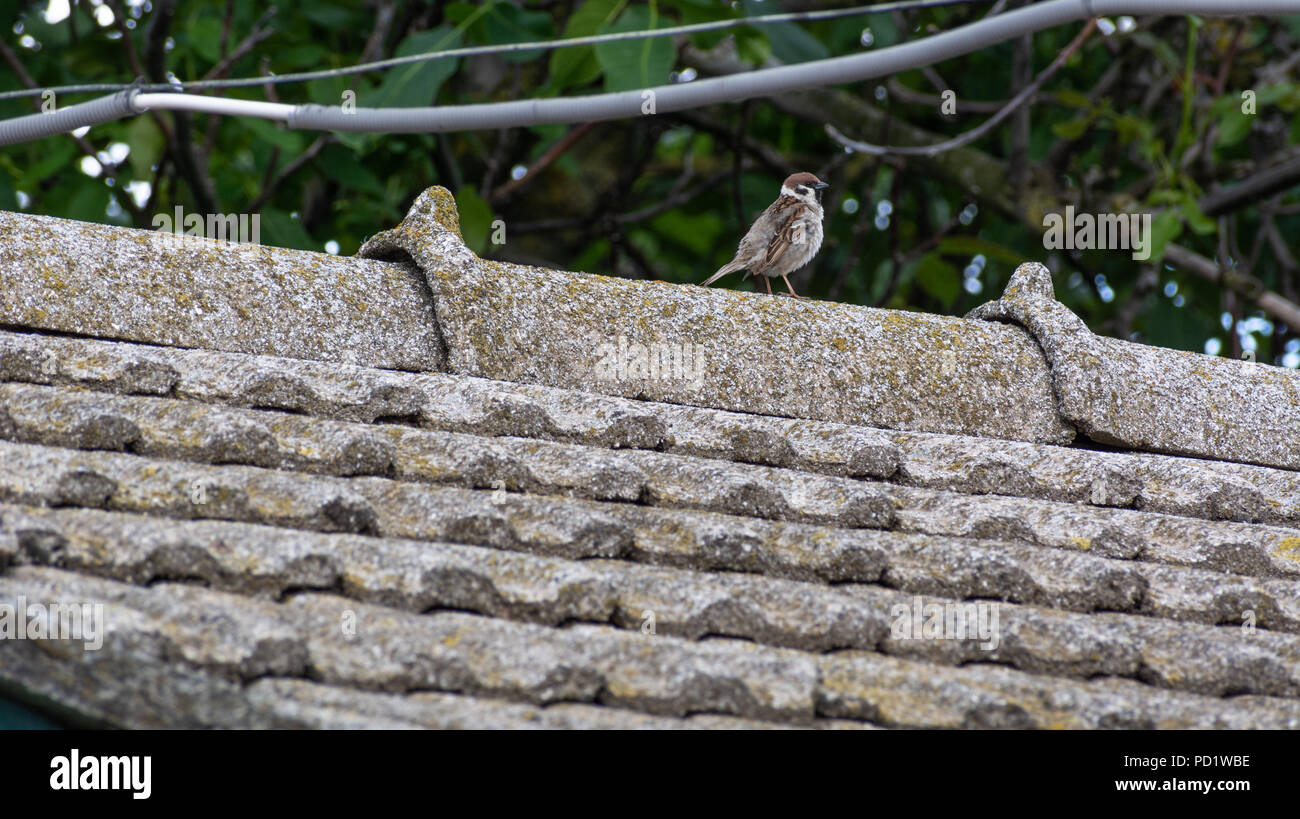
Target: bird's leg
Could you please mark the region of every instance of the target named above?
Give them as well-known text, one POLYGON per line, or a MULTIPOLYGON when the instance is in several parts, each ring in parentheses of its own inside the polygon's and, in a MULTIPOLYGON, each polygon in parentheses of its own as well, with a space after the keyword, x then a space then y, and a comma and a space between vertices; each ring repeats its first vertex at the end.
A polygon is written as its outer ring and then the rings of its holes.
POLYGON ((764 281, 769 295, 774 295, 771 285, 770 281, 770 277, 766 276, 762 276, 764 281))
POLYGON ((785 282, 789 290, 789 295, 797 299, 807 300, 807 297, 798 295, 794 290, 788 279, 786 275, 782 274, 783 281, 785 282))

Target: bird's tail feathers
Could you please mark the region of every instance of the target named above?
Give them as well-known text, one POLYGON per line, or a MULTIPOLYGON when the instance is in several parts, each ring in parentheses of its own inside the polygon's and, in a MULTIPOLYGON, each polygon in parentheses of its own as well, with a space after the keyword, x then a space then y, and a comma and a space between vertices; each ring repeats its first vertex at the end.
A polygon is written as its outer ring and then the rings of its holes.
POLYGON ((723 276, 736 271, 742 270, 745 266, 743 262, 734 260, 720 268, 710 277, 700 284, 703 286, 709 286, 723 276))

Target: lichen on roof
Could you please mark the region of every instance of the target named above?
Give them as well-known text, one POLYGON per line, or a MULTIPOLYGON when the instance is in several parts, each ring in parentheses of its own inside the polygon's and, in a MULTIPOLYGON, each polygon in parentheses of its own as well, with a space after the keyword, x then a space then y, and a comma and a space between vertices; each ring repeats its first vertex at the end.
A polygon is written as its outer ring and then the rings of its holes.
POLYGON ((55 249, 41 263, 50 275, 0 278, 0 604, 77 599, 106 606, 103 647, 46 639, 0 640, 0 689, 75 723, 117 727, 798 728, 1300 728, 1300 474, 1285 460, 1295 448, 1289 374, 1098 338, 1052 298, 1050 279, 1034 265, 1020 268, 1004 296, 965 320, 516 266, 475 258, 459 238, 454 202, 441 188, 426 191, 401 226, 378 235, 352 260, 258 248, 187 253, 159 244, 156 236, 19 215, 0 220, 29 232, 0 244, 6 274, 36 256, 33 230, 55 249), (911 638, 898 630, 899 611, 984 606, 998 615, 996 640, 977 634, 911 638), (592 366, 602 344, 624 356, 658 344, 708 361, 702 371, 613 375, 592 366), (125 313, 124 295, 84 286, 96 277, 160 288, 158 304, 125 313), (104 262, 103 248, 137 243, 122 266, 104 262), (1077 446, 1076 430, 1113 447, 1077 446))

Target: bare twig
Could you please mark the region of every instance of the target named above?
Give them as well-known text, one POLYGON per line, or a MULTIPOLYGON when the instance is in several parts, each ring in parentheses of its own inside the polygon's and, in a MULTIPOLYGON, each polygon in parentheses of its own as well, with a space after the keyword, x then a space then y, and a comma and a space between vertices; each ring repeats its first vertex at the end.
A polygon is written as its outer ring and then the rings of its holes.
POLYGON ((276 14, 277 8, 272 5, 256 22, 252 30, 229 54, 225 54, 220 60, 202 79, 205 80, 219 78, 226 75, 234 63, 246 55, 255 47, 274 33, 273 29, 265 28, 264 24, 276 14))
POLYGON ((1267 289, 1263 282, 1252 276, 1223 268, 1218 263, 1177 245, 1170 244, 1165 247, 1164 261, 1184 269, 1210 281, 1220 283, 1254 301, 1261 309, 1292 327, 1300 328, 1300 306, 1267 289))
POLYGON ((1259 172, 1231 186, 1213 191, 1203 196, 1199 203, 1201 210, 1208 216, 1218 216, 1256 203, 1269 196, 1286 190, 1300 182, 1300 154, 1295 157, 1270 168, 1259 172))
POLYGON ((121 35, 129 64, 133 73, 137 77, 146 77, 146 72, 141 62, 129 29, 126 24, 127 14, 121 0, 105 0, 114 15, 114 26, 121 35))
POLYGON ((322 149, 334 139, 333 134, 324 134, 319 137, 306 149, 281 169, 269 185, 266 185, 256 198, 248 207, 248 211, 255 212, 275 194, 284 182, 298 170, 316 157, 322 149))
POLYGON ((1036 79, 1015 96, 1006 106, 979 126, 952 139, 928 146, 915 147, 893 146, 879 146, 853 140, 843 135, 829 123, 825 127, 827 134, 839 143, 856 151, 875 155, 890 154, 932 157, 942 152, 967 145, 985 135, 1031 98, 1042 86, 1077 51, 1096 28, 1096 20, 1091 19, 1075 38, 1036 79))
MULTIPOLYGON (((943 102, 941 96, 916 91, 904 85, 894 76, 887 80, 886 86, 891 98, 903 103, 918 105, 934 109, 939 109, 943 102)), ((953 100, 958 113, 971 113, 990 114, 995 113, 1006 105, 1007 101, 965 101, 958 99, 953 100)))
MULTIPOLYGON (((784 177, 792 170, 792 161, 773 148, 755 139, 747 134, 743 134, 742 139, 744 150, 774 175, 784 177)), ((697 130, 707 132, 723 138, 733 138, 735 132, 725 124, 711 119, 696 112, 682 111, 666 115, 673 119, 684 123, 697 130)))
MULTIPOLYGON (((666 197, 655 204, 637 210, 608 217, 614 224, 630 224, 653 218, 659 214, 680 206, 701 194, 715 187, 731 175, 732 170, 728 168, 714 174, 692 188, 666 197)), ((516 234, 577 229, 588 226, 599 217, 594 216, 544 220, 514 225, 511 231, 516 234)))
POLYGON ((584 123, 572 129, 563 137, 555 143, 527 169, 522 177, 508 180, 490 194, 488 201, 494 203, 502 201, 530 182, 539 174, 572 147, 593 127, 594 123, 584 123))

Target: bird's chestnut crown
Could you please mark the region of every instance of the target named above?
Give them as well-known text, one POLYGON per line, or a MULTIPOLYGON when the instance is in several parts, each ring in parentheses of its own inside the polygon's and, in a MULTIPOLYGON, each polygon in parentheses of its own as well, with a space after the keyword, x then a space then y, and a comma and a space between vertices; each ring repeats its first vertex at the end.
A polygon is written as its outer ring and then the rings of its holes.
POLYGON ((782 193, 794 196, 801 199, 808 199, 814 196, 814 192, 819 192, 830 185, 821 181, 812 173, 800 172, 788 176, 782 185, 782 193))

